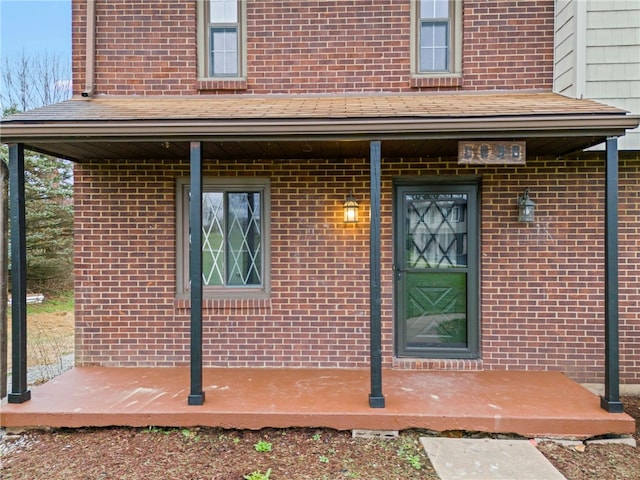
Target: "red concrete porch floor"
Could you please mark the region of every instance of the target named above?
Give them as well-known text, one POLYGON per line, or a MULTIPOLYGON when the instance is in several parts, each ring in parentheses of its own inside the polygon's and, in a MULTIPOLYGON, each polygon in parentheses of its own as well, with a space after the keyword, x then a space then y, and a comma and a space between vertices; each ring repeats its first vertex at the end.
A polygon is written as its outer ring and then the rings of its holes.
POLYGON ((161 426, 211 426, 242 429, 258 429, 266 427, 326 427, 343 430, 355 429, 398 430, 417 428, 439 431, 456 430, 513 433, 529 436, 587 437, 604 434, 626 434, 634 432, 634 419, 626 414, 610 414, 599 408, 600 398, 558 372, 487 371, 475 372, 438 372, 383 370, 383 381, 386 409, 371 409, 368 403, 369 388, 369 370, 317 369, 205 369, 203 376, 206 400, 203 406, 188 406, 189 368, 116 368, 84 367, 71 370, 45 384, 32 388, 32 400, 21 404, 2 404, 0 425, 6 427, 161 426))

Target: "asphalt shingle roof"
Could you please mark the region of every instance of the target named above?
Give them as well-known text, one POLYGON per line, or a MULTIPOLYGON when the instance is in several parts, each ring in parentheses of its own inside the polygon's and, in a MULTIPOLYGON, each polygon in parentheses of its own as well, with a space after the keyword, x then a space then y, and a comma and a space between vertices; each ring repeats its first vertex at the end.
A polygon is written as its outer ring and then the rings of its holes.
POLYGON ((393 155, 420 155, 427 151, 443 156, 457 154, 457 141, 482 138, 527 140, 527 152, 537 155, 557 155, 577 151, 600 143, 608 137, 624 135, 626 130, 637 127, 640 118, 623 110, 590 100, 574 99, 550 92, 512 91, 504 92, 409 93, 403 94, 277 95, 105 96, 81 97, 0 119, 0 142, 23 144, 27 149, 74 160, 132 158, 182 158, 188 154, 190 141, 205 142, 205 154, 213 158, 253 158, 310 155, 337 158, 363 155, 363 141, 384 140, 386 153, 393 155), (308 142, 316 142, 310 150, 308 142))
POLYGON ((98 96, 91 98, 78 97, 64 102, 8 117, 5 121, 13 122, 100 121, 131 120, 202 120, 283 119, 398 118, 444 118, 498 116, 589 114, 621 114, 622 110, 593 101, 573 99, 549 92, 527 92, 523 93, 505 92, 501 93, 411 94, 348 95, 338 96, 268 96, 240 95, 208 96, 98 96))

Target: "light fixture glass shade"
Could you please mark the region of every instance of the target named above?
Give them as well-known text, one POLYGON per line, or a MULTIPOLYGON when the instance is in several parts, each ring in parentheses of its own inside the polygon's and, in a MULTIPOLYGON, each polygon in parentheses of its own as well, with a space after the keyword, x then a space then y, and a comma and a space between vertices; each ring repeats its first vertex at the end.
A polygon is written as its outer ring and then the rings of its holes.
POLYGON ((356 200, 351 193, 346 199, 343 206, 344 210, 344 223, 358 223, 358 210, 359 206, 356 200))
POLYGON ((529 189, 527 188, 523 194, 518 197, 519 216, 518 219, 519 222, 525 222, 529 223, 534 222, 535 218, 535 202, 532 201, 529 196, 529 189))

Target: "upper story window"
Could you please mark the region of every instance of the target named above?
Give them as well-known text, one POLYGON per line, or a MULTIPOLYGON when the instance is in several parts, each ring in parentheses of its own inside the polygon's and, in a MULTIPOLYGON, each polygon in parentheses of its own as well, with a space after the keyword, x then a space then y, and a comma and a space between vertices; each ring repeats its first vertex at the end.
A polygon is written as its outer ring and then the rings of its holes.
POLYGON ((413 3, 413 20, 412 25, 413 37, 412 74, 422 76, 442 76, 459 75, 461 71, 462 17, 462 0, 421 0, 413 3))
POLYGON ((244 2, 240 0, 209 0, 198 3, 200 22, 200 42, 199 77, 204 78, 211 78, 228 79, 239 78, 244 75, 244 2))
POLYGON ((450 47, 451 43, 450 38, 450 19, 449 4, 448 0, 420 0, 419 49, 419 63, 421 72, 449 72, 450 47))

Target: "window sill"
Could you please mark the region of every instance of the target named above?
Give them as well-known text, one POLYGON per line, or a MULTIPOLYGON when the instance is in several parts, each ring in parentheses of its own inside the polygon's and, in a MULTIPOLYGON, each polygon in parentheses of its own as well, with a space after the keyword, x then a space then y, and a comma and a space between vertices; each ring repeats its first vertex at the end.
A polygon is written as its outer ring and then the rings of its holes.
MULTIPOLYGON (((221 312, 241 312, 245 313, 256 312, 263 312, 271 309, 271 298, 267 297, 261 298, 258 296, 250 298, 203 298, 203 303, 202 307, 204 311, 221 312)), ((190 298, 180 297, 176 297, 174 303, 174 307, 179 310, 191 310, 191 302, 190 298)))
POLYGON ((483 363, 482 359, 432 359, 418 358, 394 357, 393 360, 392 368, 402 370, 420 370, 443 371, 479 371, 483 370, 483 363))
POLYGON ((410 86, 413 88, 456 88, 462 86, 462 75, 458 74, 452 74, 448 75, 442 74, 444 75, 412 75, 410 82, 410 86))
POLYGON ((247 80, 244 78, 220 78, 218 79, 198 79, 196 83, 196 88, 201 91, 234 91, 247 90, 247 80))

